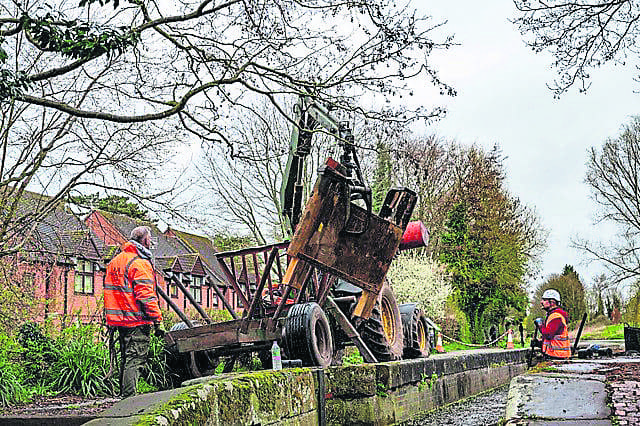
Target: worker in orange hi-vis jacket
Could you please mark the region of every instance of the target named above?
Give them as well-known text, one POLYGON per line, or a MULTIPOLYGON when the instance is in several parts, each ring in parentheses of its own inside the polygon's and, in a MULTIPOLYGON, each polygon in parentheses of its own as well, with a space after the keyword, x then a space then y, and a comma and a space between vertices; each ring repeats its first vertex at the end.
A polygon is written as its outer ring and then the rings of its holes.
POLYGON ((546 358, 557 359, 565 359, 571 356, 570 340, 568 334, 568 313, 559 306, 560 300, 560 295, 558 291, 553 289, 547 289, 543 294, 541 300, 541 306, 547 313, 546 319, 538 318, 534 321, 540 332, 542 337, 541 342, 541 349, 546 358))
POLYGON ((144 225, 132 230, 129 241, 123 244, 121 252, 108 264, 104 288, 104 303, 107 326, 117 328, 121 354, 120 379, 120 396, 125 397, 134 395, 139 376, 147 361, 152 325, 157 335, 163 335, 165 331, 156 291, 156 282, 151 257, 151 229, 144 225))

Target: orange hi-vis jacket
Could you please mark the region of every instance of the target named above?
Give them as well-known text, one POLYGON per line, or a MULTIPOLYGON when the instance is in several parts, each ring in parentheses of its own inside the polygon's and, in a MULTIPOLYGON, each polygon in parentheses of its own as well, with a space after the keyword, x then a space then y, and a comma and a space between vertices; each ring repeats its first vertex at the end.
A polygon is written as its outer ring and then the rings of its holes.
POLYGON ((107 326, 133 327, 162 321, 162 314, 160 310, 155 287, 155 276, 152 265, 149 259, 141 257, 135 244, 127 241, 122 248, 122 252, 115 257, 108 265, 106 275, 104 289, 104 301, 107 326))
POLYGON ((550 339, 544 339, 543 341, 542 352, 550 356, 558 358, 569 358, 571 355, 570 340, 569 340, 567 323, 564 315, 557 311, 554 311, 547 317, 545 325, 547 328, 553 319, 560 319, 563 325, 562 330, 559 334, 555 335, 550 339))

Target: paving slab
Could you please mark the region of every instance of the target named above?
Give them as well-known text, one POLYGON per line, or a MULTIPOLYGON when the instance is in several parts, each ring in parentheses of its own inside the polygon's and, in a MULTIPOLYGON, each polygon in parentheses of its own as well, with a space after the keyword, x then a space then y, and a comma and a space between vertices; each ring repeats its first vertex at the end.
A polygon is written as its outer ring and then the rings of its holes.
POLYGON ((101 413, 99 418, 94 419, 84 424, 90 426, 127 426, 135 424, 138 420, 138 416, 151 413, 161 405, 167 402, 174 396, 184 391, 184 388, 179 388, 159 392, 137 395, 122 400, 101 413))
POLYGON ((585 421, 608 420, 612 412, 607 404, 607 395, 604 380, 589 379, 578 376, 566 375, 531 374, 515 377, 511 382, 507 401, 506 416, 507 420, 516 419, 535 419, 539 421, 580 421, 583 425, 585 421))
POLYGON ((555 366, 554 367, 559 371, 571 373, 581 373, 579 374, 591 373, 596 370, 602 368, 602 363, 596 362, 567 362, 567 363, 555 366))

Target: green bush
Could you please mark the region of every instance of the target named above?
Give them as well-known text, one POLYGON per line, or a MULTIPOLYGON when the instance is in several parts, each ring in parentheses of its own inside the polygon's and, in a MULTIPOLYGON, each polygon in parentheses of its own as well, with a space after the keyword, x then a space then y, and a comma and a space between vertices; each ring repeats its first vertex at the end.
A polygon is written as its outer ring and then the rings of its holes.
POLYGON ((29 322, 22 325, 19 330, 19 336, 18 340, 23 349, 22 354, 22 364, 25 374, 24 380, 26 385, 37 385, 41 386, 51 381, 51 366, 56 362, 59 352, 55 341, 45 334, 39 325, 33 322, 29 322))
POLYGON ((65 330, 59 341, 60 345, 59 356, 53 365, 51 371, 54 380, 52 384, 57 391, 78 394, 86 397, 113 394, 115 385, 112 379, 105 380, 109 367, 109 350, 103 342, 95 342, 96 326, 74 326, 65 330))
POLYGON ((140 389, 140 393, 143 393, 167 389, 173 387, 173 379, 177 379, 177 374, 170 372, 167 363, 167 357, 168 353, 165 347, 164 340, 152 334, 148 357, 148 367, 145 376, 145 382, 147 386, 140 389))
POLYGON ((0 359, 0 406, 5 407, 17 403, 28 401, 28 394, 21 382, 19 372, 14 364, 5 359, 0 359))
POLYGON ((364 363, 364 360, 359 352, 357 348, 351 347, 347 347, 344 354, 342 358, 342 365, 348 366, 353 365, 359 365, 364 363))
POLYGON ((5 407, 14 404, 28 401, 28 393, 22 383, 22 373, 19 368, 19 364, 13 362, 12 358, 21 351, 18 344, 6 335, 0 333, 0 406, 5 407))

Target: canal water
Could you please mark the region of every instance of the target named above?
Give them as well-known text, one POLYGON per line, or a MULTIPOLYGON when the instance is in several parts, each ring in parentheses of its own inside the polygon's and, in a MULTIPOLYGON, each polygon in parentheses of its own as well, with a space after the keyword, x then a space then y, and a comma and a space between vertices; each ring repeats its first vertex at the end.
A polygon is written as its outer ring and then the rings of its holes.
POLYGON ((497 425, 501 419, 505 418, 505 413, 509 384, 503 386, 474 397, 450 404, 434 412, 423 418, 414 420, 403 424, 403 426, 452 425, 450 426, 482 426, 497 425))

